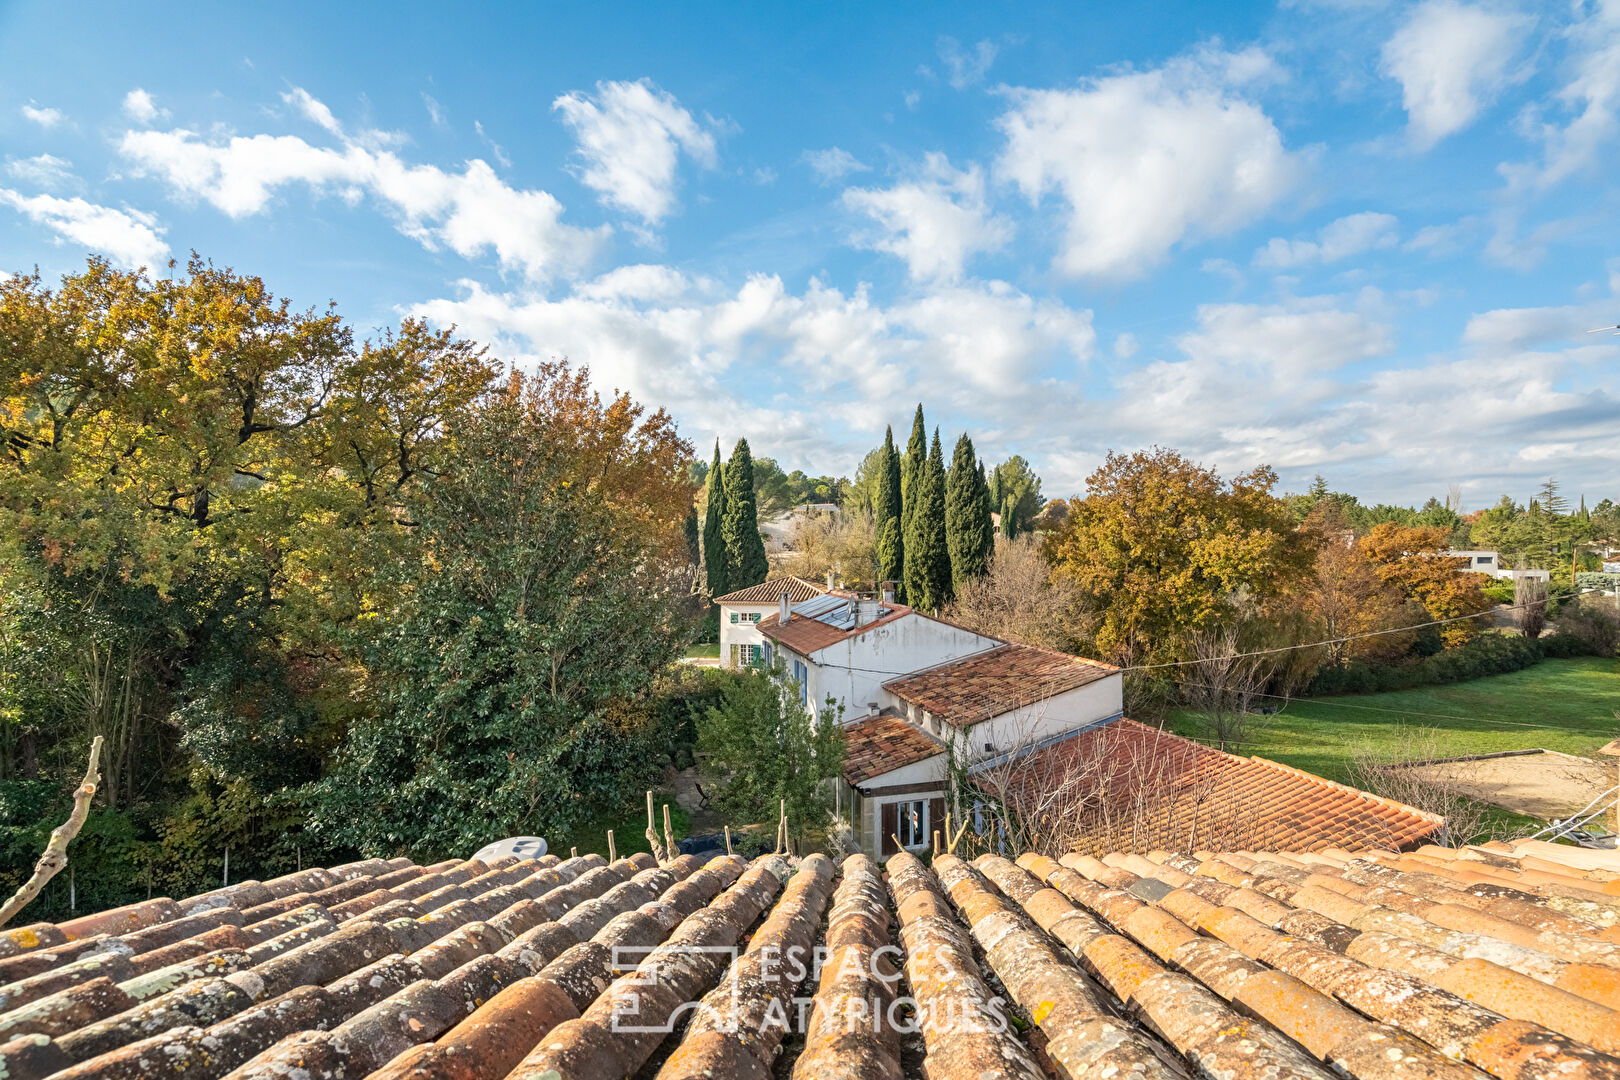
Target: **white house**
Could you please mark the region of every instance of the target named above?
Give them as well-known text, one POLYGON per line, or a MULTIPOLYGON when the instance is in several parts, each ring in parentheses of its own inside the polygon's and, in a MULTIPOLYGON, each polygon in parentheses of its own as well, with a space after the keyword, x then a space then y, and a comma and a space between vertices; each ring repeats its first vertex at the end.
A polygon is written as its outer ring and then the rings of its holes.
POLYGON ((1493 578, 1516 581, 1520 579, 1550 581, 1550 571, 1542 569, 1508 569, 1502 566, 1498 551, 1469 549, 1446 551, 1445 556, 1469 560, 1467 564, 1459 570, 1483 573, 1493 578))
POLYGON ((792 576, 774 579, 718 597, 715 601, 719 608, 719 640, 722 663, 732 667, 747 666, 760 658, 764 640, 756 628, 763 617, 777 611, 783 592, 787 593, 790 604, 796 604, 823 594, 828 590, 813 582, 792 576))
POLYGON ((944 831, 943 818, 951 790, 950 763, 972 770, 1030 752, 1122 715, 1121 672, 1109 665, 989 637, 891 601, 826 594, 798 604, 782 603, 757 626, 766 643, 765 659, 780 658, 807 706, 831 699, 842 711, 848 738, 844 781, 837 803, 848 807, 857 845, 873 853, 894 853, 896 836, 907 849, 928 848, 934 831, 944 831))

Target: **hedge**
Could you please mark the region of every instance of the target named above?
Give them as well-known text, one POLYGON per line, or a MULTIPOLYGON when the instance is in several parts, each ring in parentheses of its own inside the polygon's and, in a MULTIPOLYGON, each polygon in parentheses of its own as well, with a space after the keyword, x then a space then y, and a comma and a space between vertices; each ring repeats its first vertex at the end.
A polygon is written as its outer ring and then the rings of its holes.
POLYGON ((1305 696, 1322 696, 1355 693, 1371 693, 1411 689, 1418 686, 1451 683, 1524 669, 1538 663, 1546 656, 1566 657, 1585 654, 1590 651, 1584 642, 1572 635, 1558 634, 1536 641, 1519 636, 1487 634, 1475 638, 1459 648, 1443 651, 1406 664, 1386 666, 1354 662, 1343 667, 1320 669, 1305 692, 1305 696))

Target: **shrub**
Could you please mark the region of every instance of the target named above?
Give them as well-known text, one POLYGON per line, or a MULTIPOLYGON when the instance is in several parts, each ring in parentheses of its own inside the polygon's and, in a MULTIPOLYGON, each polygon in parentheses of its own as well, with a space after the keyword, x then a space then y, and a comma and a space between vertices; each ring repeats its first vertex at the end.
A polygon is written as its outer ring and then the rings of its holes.
POLYGON ((1614 657, 1620 648, 1620 621, 1607 602, 1596 603, 1582 597, 1578 602, 1567 604, 1558 617, 1558 631, 1560 635, 1567 634, 1580 640, 1590 656, 1614 657))
POLYGON ((1385 666, 1355 662, 1339 668, 1325 668, 1318 672, 1306 691, 1306 696, 1383 692, 1409 689, 1417 686, 1450 683, 1523 669, 1538 663, 1544 655, 1539 642, 1518 636, 1487 634, 1474 639, 1459 648, 1443 651, 1403 665, 1385 666))

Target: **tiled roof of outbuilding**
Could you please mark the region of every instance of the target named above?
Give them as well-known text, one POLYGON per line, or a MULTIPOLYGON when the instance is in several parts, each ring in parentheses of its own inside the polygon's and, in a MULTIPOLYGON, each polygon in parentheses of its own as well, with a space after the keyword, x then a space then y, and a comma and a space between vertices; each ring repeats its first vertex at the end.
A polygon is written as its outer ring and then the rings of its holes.
POLYGON ((839 872, 826 857, 679 858, 657 868, 645 854, 608 865, 599 857, 418 865, 373 861, 0 933, 0 1074, 11 1080, 168 1077, 357 1080, 703 1078, 903 1080, 1090 1078, 1276 1080, 1616 1080, 1620 1075, 1620 855, 1528 841, 1459 850, 1173 853, 957 858, 846 858, 839 872), (828 960, 801 974, 781 959, 822 943, 828 960), (920 1019, 920 1045, 903 1054, 898 1024, 920 1019), (806 1028, 793 1001, 815 997, 806 1028), (1020 1023, 995 1022, 1009 1008, 1020 1023))
POLYGON ((814 582, 792 576, 776 578, 714 598, 716 603, 745 604, 773 604, 779 602, 783 591, 788 591, 790 605, 799 603, 827 592, 826 588, 814 582))
POLYGON ((857 785, 910 764, 925 760, 943 752, 945 746, 899 717, 880 713, 863 719, 847 726, 844 774, 849 783, 857 785))
POLYGON ((1069 821, 1073 848, 1093 854, 1113 850, 1248 848, 1316 850, 1329 847, 1402 849, 1436 834, 1444 821, 1437 815, 1262 758, 1237 756, 1128 719, 1119 719, 1040 748, 982 777, 981 784, 1031 814, 1069 821))
POLYGON ((1119 668, 1071 655, 1021 644, 1005 644, 884 683, 884 689, 957 726, 967 727, 1067 692, 1117 673, 1119 668))

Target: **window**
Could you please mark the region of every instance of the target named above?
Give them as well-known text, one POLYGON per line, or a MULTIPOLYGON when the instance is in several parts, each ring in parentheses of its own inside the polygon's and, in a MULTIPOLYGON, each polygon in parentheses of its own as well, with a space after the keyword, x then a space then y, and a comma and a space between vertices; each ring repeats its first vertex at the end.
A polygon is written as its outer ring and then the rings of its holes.
POLYGON ((808 675, 807 667, 796 659, 793 664, 793 676, 799 685, 801 704, 807 704, 808 698, 808 691, 807 687, 808 675))
POLYGON ((760 622, 762 618, 762 613, 751 613, 750 620, 751 622, 756 624, 760 622))
POLYGON ((762 657, 763 661, 767 666, 771 664, 773 657, 773 651, 771 643, 767 642, 762 645, 762 657))
POLYGON ((739 624, 739 614, 736 612, 730 612, 730 623, 735 624, 739 624))
POLYGON ((923 847, 929 845, 928 834, 929 827, 928 814, 928 804, 926 800, 916 800, 898 804, 897 835, 903 847, 910 848, 923 847))
POLYGON ((759 647, 751 644, 745 644, 738 647, 738 658, 741 665, 745 666, 749 666, 755 663, 760 657, 759 647))
POLYGON ((1491 556, 1478 556, 1476 559, 1476 563, 1482 565, 1488 565, 1492 563, 1493 559, 1491 556))

